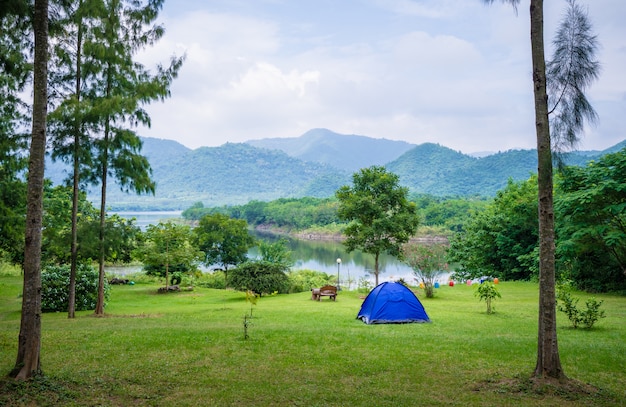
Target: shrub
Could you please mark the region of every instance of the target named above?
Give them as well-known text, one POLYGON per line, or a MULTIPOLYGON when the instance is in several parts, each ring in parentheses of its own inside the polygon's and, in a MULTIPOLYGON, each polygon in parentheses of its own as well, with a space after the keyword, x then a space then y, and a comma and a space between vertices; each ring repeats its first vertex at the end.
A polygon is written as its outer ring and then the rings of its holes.
POLYGON ((195 284, 201 287, 217 289, 222 289, 226 288, 226 284, 225 275, 223 271, 216 271, 209 273, 202 273, 198 278, 195 284))
POLYGON ((562 288, 557 292, 557 304, 558 310, 566 314, 573 328, 577 329, 580 324, 589 329, 601 318, 605 318, 605 312, 599 308, 604 301, 598 301, 592 297, 586 301, 586 310, 582 311, 577 308, 578 298, 573 298, 569 292, 562 288))
POLYGON ((318 288, 331 283, 331 280, 334 281, 327 273, 310 270, 298 270, 288 272, 288 281, 289 285, 288 290, 289 293, 294 293, 308 291, 314 288, 318 288))
MULTIPOLYGON (((53 266, 47 266, 42 273, 42 312, 64 312, 68 310, 69 298, 70 265, 55 265, 53 266)), ((96 306, 98 291, 98 271, 90 265, 84 264, 78 264, 76 272, 75 301, 75 311, 94 310, 96 306)), ((105 306, 110 294, 110 288, 105 278, 104 288, 105 300, 105 306)))
POLYGON ((280 264, 263 261, 248 261, 240 265, 228 273, 228 285, 239 291, 245 291, 250 290, 260 295, 266 294, 270 294, 275 292, 286 293, 288 288, 288 278, 285 272, 285 266, 280 264))

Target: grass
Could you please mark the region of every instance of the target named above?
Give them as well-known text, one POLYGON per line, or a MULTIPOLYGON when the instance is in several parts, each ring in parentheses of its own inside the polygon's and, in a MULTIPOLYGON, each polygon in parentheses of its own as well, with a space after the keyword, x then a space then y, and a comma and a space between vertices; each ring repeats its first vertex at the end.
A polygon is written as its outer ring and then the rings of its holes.
MULTIPOLYGON (((248 340, 244 340, 243 317, 252 307, 239 292, 198 288, 191 292, 156 295, 157 285, 114 286, 104 319, 93 317, 92 312, 79 312, 72 321, 63 313, 43 314, 41 363, 45 376, 24 384, 0 378, 0 405, 161 406, 372 406, 456 405, 507 406, 603 406, 626 405, 626 297, 599 295, 607 315, 592 330, 570 329, 563 314, 559 314, 558 329, 561 360, 566 374, 576 381, 565 386, 529 380, 536 358, 538 289, 536 283, 502 283, 498 286, 503 298, 495 300, 496 314, 486 315, 486 305, 474 298, 474 287, 459 285, 439 288, 433 300, 418 294, 433 323, 426 324, 384 325, 368 326, 355 319, 362 300, 357 292, 341 292, 336 301, 311 302, 309 293, 262 297, 254 307, 248 340)), ((19 321, 21 276, 0 274, 0 376, 6 376, 15 362, 19 321)))

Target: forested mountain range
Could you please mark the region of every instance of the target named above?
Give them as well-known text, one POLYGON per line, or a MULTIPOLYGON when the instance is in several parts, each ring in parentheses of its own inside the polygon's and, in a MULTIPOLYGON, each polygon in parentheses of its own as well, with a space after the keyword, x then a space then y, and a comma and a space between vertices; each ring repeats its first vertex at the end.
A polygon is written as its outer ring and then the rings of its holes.
MULTIPOLYGON (((157 187, 155 196, 139 196, 120 192, 118 187, 111 185, 107 198, 108 206, 115 210, 182 210, 201 200, 205 206, 215 206, 246 203, 252 200, 267 201, 280 198, 311 196, 320 198, 332 196, 338 188, 351 182, 351 174, 360 168, 372 165, 385 165, 390 171, 399 175, 401 183, 413 193, 426 193, 438 196, 492 196, 506 185, 508 179, 519 180, 527 179, 537 169, 537 155, 535 150, 512 150, 476 158, 434 143, 415 144, 358 136, 345 136, 322 129, 315 129, 296 139, 268 139, 245 143, 228 143, 218 147, 203 147, 192 150, 172 140, 144 138, 143 154, 150 160, 157 187)), ((567 159, 568 164, 579 165, 605 154, 626 147, 626 141, 604 151, 590 151, 573 153, 567 159)), ((61 163, 48 163, 45 175, 57 184, 68 174, 61 163)), ((99 201, 99 190, 95 186, 89 194, 90 199, 99 201)))

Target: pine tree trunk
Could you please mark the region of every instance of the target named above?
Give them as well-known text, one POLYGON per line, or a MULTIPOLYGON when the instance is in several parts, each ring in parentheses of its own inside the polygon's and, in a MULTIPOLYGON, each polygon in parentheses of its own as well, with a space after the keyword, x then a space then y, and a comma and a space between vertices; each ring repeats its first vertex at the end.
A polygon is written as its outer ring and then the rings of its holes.
POLYGON ((36 0, 34 8, 34 26, 35 44, 34 57, 33 120, 29 164, 25 242, 24 275, 21 322, 18 340, 18 353, 14 369, 10 372, 10 376, 22 380, 28 379, 40 373, 41 326, 41 253, 43 198, 44 161, 46 141, 47 92, 48 0, 36 0))
POLYGON ((537 363, 534 373, 536 377, 561 379, 565 378, 560 362, 557 339, 556 326, 555 265, 555 243, 554 220, 553 191, 553 173, 550 132, 548 116, 548 98, 546 88, 546 70, 543 28, 543 0, 530 0, 532 60, 535 108, 538 162, 538 191, 540 256, 539 263, 540 271, 538 337, 537 363))

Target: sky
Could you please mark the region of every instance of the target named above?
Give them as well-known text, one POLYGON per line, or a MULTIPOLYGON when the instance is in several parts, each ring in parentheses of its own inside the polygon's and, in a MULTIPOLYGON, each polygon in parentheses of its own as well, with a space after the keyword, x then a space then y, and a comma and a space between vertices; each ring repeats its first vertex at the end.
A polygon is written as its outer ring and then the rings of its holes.
MULTIPOLYGON (((497 1, 488 7, 480 0, 166 0, 158 21, 165 27, 165 36, 155 45, 137 56, 147 68, 169 63, 171 55, 187 57, 171 89, 171 97, 146 107, 152 119, 152 127, 138 131, 141 136, 175 140, 190 148, 210 147, 262 138, 297 137, 314 128, 326 128, 338 133, 406 141, 414 144, 435 143, 466 153, 536 148, 531 70, 528 0, 522 0, 518 10, 497 1)), ((626 6, 625 0, 577 0, 586 9, 600 44, 597 55, 602 67, 599 78, 586 93, 599 116, 599 123, 585 130, 579 150, 603 150, 625 139, 626 91, 626 6)), ((551 41, 566 8, 566 0, 545 1, 546 59, 552 56, 551 41)))

